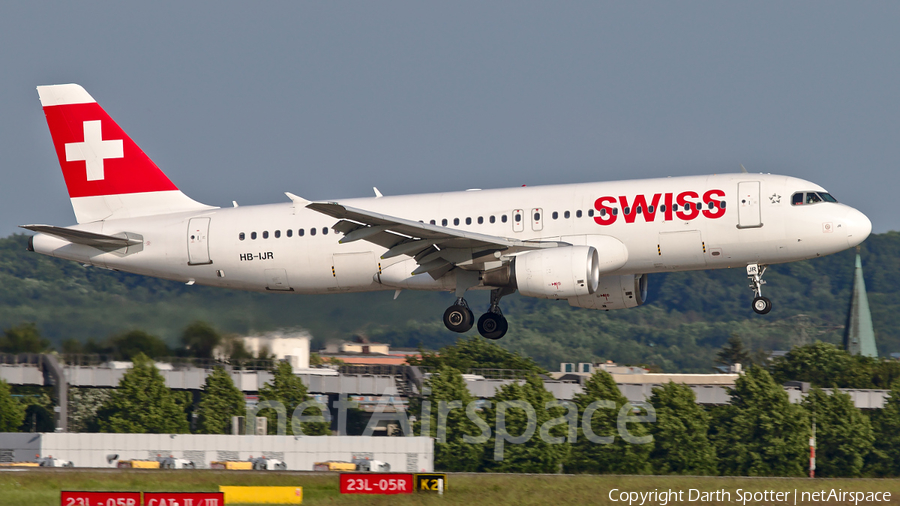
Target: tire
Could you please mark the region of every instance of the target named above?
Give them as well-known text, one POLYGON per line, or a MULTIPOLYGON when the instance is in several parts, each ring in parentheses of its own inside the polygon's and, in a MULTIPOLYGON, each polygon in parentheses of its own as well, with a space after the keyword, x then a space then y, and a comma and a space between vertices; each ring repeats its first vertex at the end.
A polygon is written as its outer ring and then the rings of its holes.
POLYGON ((443 316, 443 321, 446 327, 453 332, 462 333, 466 332, 471 329, 474 323, 474 315, 467 307, 459 305, 453 305, 446 310, 443 316))
POLYGON ((506 333, 508 329, 508 322, 504 316, 489 312, 484 314, 479 318, 477 327, 480 334, 487 339, 496 340, 502 338, 506 333))
POLYGON ((764 315, 770 312, 772 308, 772 303, 768 298, 764 297, 756 297, 753 301, 752 306, 753 310, 758 314, 764 315))

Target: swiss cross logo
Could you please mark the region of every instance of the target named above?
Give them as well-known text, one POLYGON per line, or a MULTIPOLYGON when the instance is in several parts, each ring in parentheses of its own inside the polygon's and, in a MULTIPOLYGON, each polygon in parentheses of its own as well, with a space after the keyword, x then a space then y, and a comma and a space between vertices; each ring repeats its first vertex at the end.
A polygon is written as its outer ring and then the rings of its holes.
POLYGON ((87 181, 97 181, 105 179, 104 168, 104 159, 124 158, 123 139, 111 140, 102 140, 101 120, 83 121, 83 134, 84 142, 65 143, 65 154, 67 162, 78 161, 85 161, 87 181))

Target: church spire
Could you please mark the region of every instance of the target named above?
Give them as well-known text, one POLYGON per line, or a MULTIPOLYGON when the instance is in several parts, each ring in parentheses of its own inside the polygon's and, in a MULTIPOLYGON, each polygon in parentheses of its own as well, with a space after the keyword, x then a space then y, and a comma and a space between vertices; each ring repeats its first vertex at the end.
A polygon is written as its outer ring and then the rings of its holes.
POLYGON ((853 288, 844 336, 844 347, 852 355, 861 355, 871 357, 877 357, 873 325, 864 282, 861 264, 861 258, 857 250, 855 265, 855 271, 853 288))

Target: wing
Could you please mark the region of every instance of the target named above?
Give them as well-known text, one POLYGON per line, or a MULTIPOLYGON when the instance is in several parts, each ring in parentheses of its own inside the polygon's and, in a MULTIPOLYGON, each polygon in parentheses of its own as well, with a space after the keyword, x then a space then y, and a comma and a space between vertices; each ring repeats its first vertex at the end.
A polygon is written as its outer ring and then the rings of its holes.
POLYGON ((554 241, 524 241, 482 234, 429 224, 342 205, 336 202, 306 203, 305 207, 340 220, 332 229, 344 234, 341 243, 365 240, 388 249, 380 258, 385 259, 401 255, 414 256, 419 266, 412 274, 428 273, 436 280, 455 266, 474 266, 489 261, 496 261, 501 257, 529 250, 558 247, 567 244, 554 241))

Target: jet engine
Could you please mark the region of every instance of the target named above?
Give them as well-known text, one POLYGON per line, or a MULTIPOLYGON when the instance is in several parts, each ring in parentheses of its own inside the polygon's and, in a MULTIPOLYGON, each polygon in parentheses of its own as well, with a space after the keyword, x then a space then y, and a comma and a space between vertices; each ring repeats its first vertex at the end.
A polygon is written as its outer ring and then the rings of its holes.
POLYGON ((567 300, 571 306, 593 309, 606 309, 604 310, 631 308, 643 304, 647 296, 647 274, 637 275, 605 276, 600 278, 598 287, 593 294, 572 297, 567 300))
POLYGON ((600 277, 599 256, 596 248, 589 246, 566 246, 563 247, 525 252, 516 256, 512 268, 516 286, 522 295, 551 299, 565 299, 581 296, 589 296, 597 290, 600 277))

